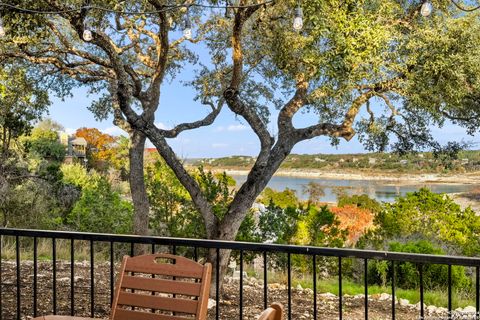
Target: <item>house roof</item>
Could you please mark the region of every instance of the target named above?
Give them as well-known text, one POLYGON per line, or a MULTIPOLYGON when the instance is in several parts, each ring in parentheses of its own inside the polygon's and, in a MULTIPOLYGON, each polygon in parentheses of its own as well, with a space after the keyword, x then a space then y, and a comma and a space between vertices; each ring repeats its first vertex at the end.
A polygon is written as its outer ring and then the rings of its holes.
POLYGON ((72 145, 82 145, 86 146, 87 145, 87 141, 82 137, 78 137, 74 139, 71 142, 72 145))

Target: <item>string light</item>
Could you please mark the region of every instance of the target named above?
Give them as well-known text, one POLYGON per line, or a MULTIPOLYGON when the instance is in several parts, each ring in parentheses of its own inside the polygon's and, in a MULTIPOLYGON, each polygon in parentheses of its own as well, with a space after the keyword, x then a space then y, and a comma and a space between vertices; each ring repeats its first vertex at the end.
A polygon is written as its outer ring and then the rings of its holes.
MULTIPOLYGON (((6 36, 6 33, 4 27, 2 15, 0 13, 0 38, 2 38, 6 36)), ((0 5, 4 4, 1 1, 0 0, 0 5)))
POLYGON ((188 8, 185 17, 184 25, 183 36, 188 40, 192 38, 192 26, 190 18, 188 8))
MULTIPOLYGON (((450 0, 453 5, 458 9, 465 12, 472 12, 480 9, 480 5, 469 7, 465 7, 463 6, 458 2, 454 0, 450 0)), ((430 15, 433 10, 433 5, 429 2, 427 1, 425 1, 422 5, 421 13, 422 15, 426 16, 430 15), (426 15, 425 15, 422 13, 422 9, 424 8, 425 5, 425 13, 429 13, 426 15)))
MULTIPOLYGON (((192 39, 192 25, 188 11, 189 7, 195 7, 217 9, 224 9, 228 10, 246 8, 250 8, 264 6, 275 2, 275 0, 268 0, 261 3, 246 5, 240 5, 236 3, 233 5, 228 4, 227 6, 198 4, 196 3, 164 6, 164 9, 148 11, 128 11, 105 8, 100 6, 90 5, 55 11, 50 11, 46 10, 44 11, 26 8, 10 4, 4 3, 0 1, 0 8, 3 7, 9 8, 17 11, 35 14, 64 14, 78 12, 84 10, 90 11, 91 10, 95 10, 119 14, 134 15, 142 15, 155 14, 172 11, 185 8, 187 9, 187 13, 185 17, 183 35, 187 39, 192 39)), ((85 26, 82 36, 84 41, 89 42, 93 40, 93 36, 92 31, 85 26)), ((0 16, 0 37, 4 37, 5 33, 2 21, 0 16)))
POLYGON ((62 10, 52 11, 45 10, 45 11, 38 10, 26 8, 6 3, 0 2, 0 7, 5 7, 13 9, 16 11, 38 14, 59 14, 79 12, 83 10, 95 10, 113 13, 132 15, 154 14, 171 11, 184 8, 194 7, 216 9, 234 9, 249 8, 265 6, 271 4, 275 2, 275 0, 268 0, 263 2, 255 4, 247 5, 229 5, 225 6, 219 5, 210 5, 193 3, 191 4, 169 5, 164 6, 164 9, 147 11, 128 11, 112 9, 94 5, 89 5, 62 10))
POLYGON ((433 10, 433 7, 431 2, 427 0, 426 2, 425 0, 421 7, 420 12, 422 16, 426 17, 430 16, 433 10))
POLYGON ((293 29, 296 31, 301 31, 303 27, 303 12, 301 7, 300 4, 296 7, 293 23, 293 29))
POLYGON ((84 41, 89 42, 93 40, 93 36, 92 32, 88 29, 85 28, 83 32, 83 33, 82 37, 84 41))
POLYGON ((0 14, 0 38, 6 37, 5 36, 6 34, 3 23, 3 20, 0 14))

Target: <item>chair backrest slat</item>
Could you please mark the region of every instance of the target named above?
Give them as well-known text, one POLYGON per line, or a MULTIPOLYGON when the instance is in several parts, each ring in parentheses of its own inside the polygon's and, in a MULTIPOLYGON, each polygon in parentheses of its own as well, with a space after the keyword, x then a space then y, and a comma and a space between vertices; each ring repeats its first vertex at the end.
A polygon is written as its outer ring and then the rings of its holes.
POLYGON ((117 305, 122 305, 126 306, 146 308, 171 311, 191 314, 195 314, 197 310, 197 301, 190 299, 184 299, 164 297, 159 296, 125 292, 121 292, 118 300, 117 305))
POLYGON ((172 264, 164 264, 160 266, 143 264, 145 262, 141 261, 132 261, 134 262, 127 261, 127 264, 125 268, 125 272, 132 272, 150 274, 154 274, 179 277, 194 278, 200 279, 203 274, 203 268, 189 268, 189 266, 172 264))
POLYGON ((200 283, 179 281, 175 280, 157 279, 136 277, 132 276, 124 276, 122 286, 123 288, 143 290, 147 290, 155 292, 178 294, 184 295, 195 296, 199 296, 202 284, 200 283))
POLYGON ((192 260, 182 257, 166 254, 153 254, 133 257, 124 257, 117 279, 117 288, 112 306, 111 320, 178 320, 189 319, 206 320, 211 274, 211 267, 209 263, 202 265, 192 260))
POLYGON ((168 315, 151 313, 135 311, 124 309, 118 309, 116 313, 116 320, 133 320, 131 319, 138 320, 191 320, 192 318, 191 317, 187 317, 168 315))

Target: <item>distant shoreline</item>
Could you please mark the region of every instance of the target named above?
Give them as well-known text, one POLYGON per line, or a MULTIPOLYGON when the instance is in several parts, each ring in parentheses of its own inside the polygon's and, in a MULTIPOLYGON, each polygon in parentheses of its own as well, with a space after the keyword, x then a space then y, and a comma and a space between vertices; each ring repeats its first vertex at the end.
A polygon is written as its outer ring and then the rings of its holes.
MULTIPOLYGON (((297 169, 285 170, 281 169, 274 175, 277 176, 322 179, 339 180, 363 180, 382 181, 388 184, 388 182, 405 185, 423 183, 448 184, 480 184, 480 172, 465 174, 450 174, 450 175, 430 173, 424 174, 408 174, 377 172, 368 173, 360 172, 328 172, 317 170, 311 170, 297 169)), ((221 168, 212 168, 213 171, 218 172, 225 172, 230 175, 246 175, 250 172, 248 170, 221 168)))

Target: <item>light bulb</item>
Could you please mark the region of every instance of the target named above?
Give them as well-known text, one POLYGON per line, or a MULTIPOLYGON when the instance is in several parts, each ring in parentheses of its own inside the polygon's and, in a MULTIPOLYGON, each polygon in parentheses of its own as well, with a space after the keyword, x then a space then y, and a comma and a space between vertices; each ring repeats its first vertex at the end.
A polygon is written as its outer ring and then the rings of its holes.
POLYGON ((429 17, 433 10, 433 7, 430 1, 425 1, 422 5, 420 11, 421 15, 425 17, 429 17))
POLYGON ((0 38, 6 37, 5 36, 6 34, 3 23, 3 20, 0 16, 0 38))
POLYGON ((86 29, 83 32, 83 40, 87 42, 90 42, 93 38, 92 32, 90 30, 86 29))
POLYGON ((192 37, 192 29, 190 28, 185 28, 183 31, 183 36, 187 39, 191 39, 192 37))
POLYGON ((299 5, 295 10, 295 13, 293 23, 293 29, 296 31, 298 31, 302 30, 303 26, 303 14, 302 9, 299 5))
POLYGON ((191 39, 192 37, 192 27, 188 12, 187 10, 187 13, 185 17, 184 25, 183 36, 187 39, 191 39))

